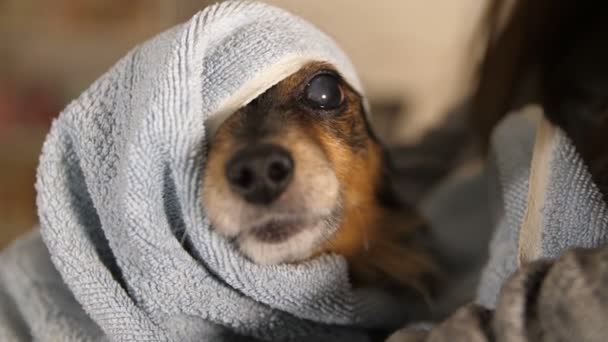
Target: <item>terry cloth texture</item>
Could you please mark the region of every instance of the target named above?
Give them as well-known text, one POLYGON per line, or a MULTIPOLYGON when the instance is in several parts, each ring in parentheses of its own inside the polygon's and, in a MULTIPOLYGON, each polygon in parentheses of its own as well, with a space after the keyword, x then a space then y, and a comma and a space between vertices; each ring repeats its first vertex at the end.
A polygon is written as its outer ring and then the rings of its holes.
POLYGON ((605 319, 607 310, 605 298, 608 267, 608 211, 600 193, 572 143, 565 133, 542 117, 542 110, 532 105, 521 112, 509 114, 496 128, 492 137, 491 156, 485 168, 476 173, 466 172, 449 178, 429 195, 422 204, 421 210, 429 219, 439 242, 439 249, 457 271, 443 302, 447 316, 437 325, 423 328, 412 325, 398 331, 389 338, 390 342, 407 341, 604 341, 606 336, 605 319), (483 243, 493 231, 493 236, 487 250, 483 243))
MULTIPOLYGON (((448 208, 458 200, 468 202, 469 206, 490 213, 498 226, 489 249, 490 256, 479 285, 477 302, 461 306, 440 323, 431 327, 410 326, 398 331, 389 338, 389 342, 496 341, 514 342, 551 341, 605 341, 608 334, 606 319, 608 312, 608 233, 606 206, 588 171, 571 142, 562 131, 541 117, 542 112, 533 106, 523 113, 513 114, 502 122, 494 132, 492 143, 493 159, 485 171, 487 184, 491 185, 489 195, 479 196, 476 188, 461 180, 459 189, 443 186, 428 200, 436 210, 426 213, 436 213, 435 222, 442 223, 441 215, 455 218, 457 229, 469 218, 469 223, 476 224, 475 215, 440 210, 444 205, 448 208)), ((474 229, 468 228, 467 232, 472 240, 484 233, 484 227, 478 226, 478 234, 470 234, 474 229)))
POLYGON ((489 259, 483 271, 477 294, 477 304, 494 309, 502 283, 520 267, 540 259, 553 260, 574 247, 597 248, 608 243, 608 209, 586 166, 571 141, 563 131, 542 118, 542 109, 532 106, 519 113, 510 115, 495 130, 492 141, 492 152, 495 171, 495 195, 490 197, 495 230, 489 249, 489 259))
POLYGON ((134 48, 58 116, 46 140, 40 160, 37 183, 40 229, 5 251, 0 258, 1 342, 20 338, 50 341, 182 341, 259 339, 277 341, 368 340, 363 328, 382 328, 397 316, 394 307, 373 296, 365 296, 353 290, 348 279, 345 259, 330 254, 298 265, 261 266, 251 262, 209 226, 201 199, 201 174, 205 161, 206 124, 211 131, 227 116, 311 60, 331 63, 358 92, 363 90, 350 61, 330 38, 303 20, 274 7, 258 3, 229 1, 207 8, 188 21, 134 48))
POLYGON ((475 174, 467 173, 463 175, 449 178, 435 189, 422 203, 421 210, 429 220, 440 245, 438 250, 465 273, 462 292, 456 279, 450 289, 461 293, 447 293, 461 302, 472 300, 487 308, 494 308, 501 288, 506 279, 522 266, 540 259, 555 259, 568 250, 576 247, 591 248, 601 247, 608 242, 608 210, 584 163, 570 140, 563 131, 542 118, 542 110, 534 105, 521 111, 510 114, 497 126, 492 135, 490 159, 485 167, 475 174), (470 273, 481 272, 476 291, 472 291, 471 280, 470 273))

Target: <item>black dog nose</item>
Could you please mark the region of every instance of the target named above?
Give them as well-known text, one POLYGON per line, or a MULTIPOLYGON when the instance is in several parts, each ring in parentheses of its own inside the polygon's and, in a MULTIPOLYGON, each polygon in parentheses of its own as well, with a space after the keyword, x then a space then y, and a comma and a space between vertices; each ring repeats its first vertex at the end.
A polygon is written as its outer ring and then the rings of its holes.
POLYGON ((293 175, 294 162, 289 152, 280 146, 269 144, 265 144, 244 148, 238 151, 226 164, 226 176, 230 184, 234 190, 245 198, 248 202, 258 204, 268 204, 275 200, 285 189, 291 180, 293 175))

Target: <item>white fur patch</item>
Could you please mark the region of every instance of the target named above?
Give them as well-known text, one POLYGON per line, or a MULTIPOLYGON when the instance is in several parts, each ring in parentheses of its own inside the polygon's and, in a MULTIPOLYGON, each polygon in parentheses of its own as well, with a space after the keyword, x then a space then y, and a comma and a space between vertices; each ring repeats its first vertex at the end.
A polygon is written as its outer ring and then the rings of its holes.
POLYGON ((276 243, 270 243, 258 240, 253 234, 247 234, 241 239, 239 239, 239 246, 242 252, 255 262, 259 264, 275 264, 285 262, 292 262, 305 259, 311 256, 320 242, 325 240, 334 233, 336 227, 326 224, 325 220, 320 220, 310 226, 306 226, 284 241, 276 243))

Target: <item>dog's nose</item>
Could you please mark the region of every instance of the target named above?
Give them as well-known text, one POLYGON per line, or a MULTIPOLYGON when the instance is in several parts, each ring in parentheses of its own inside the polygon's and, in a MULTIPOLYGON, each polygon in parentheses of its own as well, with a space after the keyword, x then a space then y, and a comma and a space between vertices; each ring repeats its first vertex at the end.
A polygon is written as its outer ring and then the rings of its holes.
POLYGON ((240 150, 230 159, 226 165, 226 176, 233 190, 243 196, 248 202, 256 204, 268 204, 274 201, 286 188, 293 176, 294 162, 289 152, 280 146, 269 144, 264 144, 244 148, 240 150))

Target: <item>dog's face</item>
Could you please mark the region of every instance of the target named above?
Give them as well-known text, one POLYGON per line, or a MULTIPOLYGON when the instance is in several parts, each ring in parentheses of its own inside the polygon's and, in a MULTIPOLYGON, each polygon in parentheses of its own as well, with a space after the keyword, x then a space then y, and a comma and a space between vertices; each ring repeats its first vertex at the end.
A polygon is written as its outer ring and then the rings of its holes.
POLYGON ((377 144, 370 134, 365 119, 361 96, 348 85, 330 64, 311 63, 271 88, 223 122, 211 139, 203 182, 203 200, 208 215, 216 231, 234 240, 244 254, 257 263, 266 264, 298 261, 325 250, 329 244, 335 249, 354 243, 342 234, 337 234, 346 219, 345 207, 352 208, 360 201, 368 200, 362 194, 373 192, 375 176, 379 161, 377 144))

